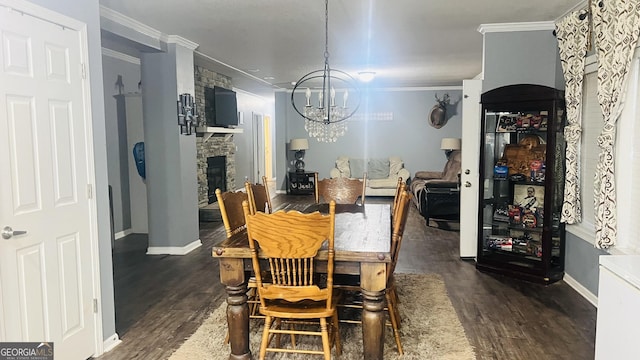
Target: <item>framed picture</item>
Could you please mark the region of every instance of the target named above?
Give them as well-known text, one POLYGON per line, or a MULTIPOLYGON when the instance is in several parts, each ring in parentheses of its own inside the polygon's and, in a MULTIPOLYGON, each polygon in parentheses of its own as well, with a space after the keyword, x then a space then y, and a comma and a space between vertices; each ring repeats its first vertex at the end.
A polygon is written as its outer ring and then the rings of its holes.
POLYGON ((515 132, 517 129, 517 120, 519 116, 518 114, 501 114, 498 118, 496 129, 496 132, 515 132))
POLYGON ((514 184, 513 191, 513 204, 519 206, 522 210, 523 213, 529 212, 534 212, 542 211, 544 206, 545 187, 541 185, 523 184, 514 184))

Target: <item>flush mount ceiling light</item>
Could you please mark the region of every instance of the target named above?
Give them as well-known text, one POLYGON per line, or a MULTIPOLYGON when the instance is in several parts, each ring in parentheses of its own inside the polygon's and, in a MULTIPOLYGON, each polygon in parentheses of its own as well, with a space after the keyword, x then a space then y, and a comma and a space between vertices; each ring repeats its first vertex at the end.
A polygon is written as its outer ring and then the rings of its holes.
POLYGON ((346 120, 355 114, 359 107, 360 101, 360 92, 354 78, 345 72, 330 68, 329 63, 328 38, 328 0, 325 0, 325 36, 324 69, 313 71, 305 75, 295 83, 291 96, 292 107, 305 119, 305 129, 310 137, 314 137, 318 142, 336 142, 338 138, 346 133, 347 129, 346 120), (312 93, 311 88, 319 88, 317 106, 312 104, 311 99, 312 93), (306 104, 296 104, 296 95, 304 92, 306 104), (342 106, 336 104, 336 96, 342 95, 342 106), (351 108, 347 107, 349 98, 357 104, 351 108))
POLYGON ((365 82, 366 83, 371 81, 375 78, 376 74, 376 72, 372 71, 360 71, 362 72, 358 72, 358 77, 361 82, 365 82))

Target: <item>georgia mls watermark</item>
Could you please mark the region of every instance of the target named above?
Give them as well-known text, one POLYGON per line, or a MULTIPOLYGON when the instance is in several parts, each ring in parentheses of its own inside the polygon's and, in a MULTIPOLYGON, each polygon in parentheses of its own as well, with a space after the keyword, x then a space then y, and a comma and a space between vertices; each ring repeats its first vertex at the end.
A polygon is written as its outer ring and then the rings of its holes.
POLYGON ((54 360, 54 346, 53 342, 0 342, 0 360, 54 360))

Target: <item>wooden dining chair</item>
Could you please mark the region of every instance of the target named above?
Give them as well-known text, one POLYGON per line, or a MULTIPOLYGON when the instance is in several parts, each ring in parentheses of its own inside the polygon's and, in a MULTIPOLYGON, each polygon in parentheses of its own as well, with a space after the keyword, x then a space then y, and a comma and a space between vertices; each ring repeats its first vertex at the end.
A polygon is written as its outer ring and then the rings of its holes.
POLYGON ((267 213, 272 213, 272 206, 271 199, 269 194, 266 176, 263 176, 262 178, 263 184, 253 184, 247 180, 245 183, 245 188, 248 195, 248 201, 250 206, 251 214, 255 214, 256 211, 259 211, 267 213))
MULTIPOLYGON (((231 192, 223 192, 217 188, 215 192, 217 198, 227 237, 228 238, 245 230, 246 226, 245 218, 242 203, 248 201, 249 197, 247 193, 241 191, 231 192)), ((247 300, 250 313, 250 318, 264 318, 257 311, 259 302, 257 297, 255 277, 250 277, 248 281, 247 300)), ((226 344, 229 340, 229 333, 224 340, 226 344)))
POLYGON ((260 360, 264 359, 267 352, 278 352, 322 354, 326 360, 330 360, 331 339, 335 342, 337 355, 341 354, 337 315, 333 287, 334 258, 335 202, 329 203, 329 215, 324 215, 319 212, 304 214, 294 210, 288 211, 278 211, 272 214, 259 213, 251 214, 248 202, 242 203, 247 223, 247 231, 260 299, 260 313, 266 317, 260 348, 260 360), (320 319, 320 332, 282 328, 283 319, 308 321, 314 319, 320 319), (322 337, 323 351, 296 348, 295 335, 312 335, 322 337), (315 256, 325 243, 327 252, 326 277, 319 277, 315 272, 315 256), (289 334, 291 338, 292 348, 280 348, 280 334, 289 334), (262 277, 263 263, 271 275, 270 283, 265 283, 262 277), (270 347, 272 334, 276 334, 276 347, 270 347), (328 329, 327 319, 332 320, 329 324, 332 331, 328 329))
MULTIPOLYGON (((401 320, 398 308, 398 299, 395 281, 393 275, 398 259, 404 231, 409 213, 410 192, 404 190, 399 193, 396 205, 396 213, 392 220, 392 230, 390 242, 390 247, 391 261, 387 267, 387 285, 385 293, 385 298, 386 304, 385 309, 389 318, 387 325, 392 327, 393 333, 399 354, 403 355, 403 350, 399 331, 401 320)), ((360 283, 351 281, 355 278, 349 277, 344 283, 334 284, 337 289, 356 293, 360 293, 360 283)), ((344 296, 342 302, 337 306, 348 308, 353 308, 362 309, 362 302, 360 297, 356 296, 344 296)), ((361 323, 361 320, 343 319, 339 320, 348 323, 361 323)))
POLYGON ((392 219, 395 215, 395 212, 397 208, 397 205, 401 192, 406 190, 406 182, 404 182, 402 177, 398 177, 395 195, 394 194, 392 209, 391 208, 392 219))
POLYGON ((403 190, 400 194, 395 215, 392 220, 393 222, 391 240, 391 261, 387 268, 387 287, 385 295, 390 320, 399 354, 403 353, 399 330, 401 322, 401 319, 398 308, 398 299, 396 285, 394 275, 395 269, 398 261, 405 228, 408 217, 411 194, 409 191, 403 190))
POLYGON ((360 197, 360 204, 364 206, 365 200, 366 179, 367 175, 365 172, 362 179, 338 178, 325 179, 319 180, 318 177, 318 173, 314 173, 315 187, 315 199, 316 203, 320 203, 320 199, 324 202, 334 201, 338 204, 355 204, 360 197))
POLYGON ((226 232, 228 238, 235 234, 244 230, 246 226, 244 215, 242 207, 242 202, 248 200, 247 193, 241 191, 233 192, 231 191, 223 192, 219 189, 215 190, 216 195, 220 209, 223 222, 226 232))

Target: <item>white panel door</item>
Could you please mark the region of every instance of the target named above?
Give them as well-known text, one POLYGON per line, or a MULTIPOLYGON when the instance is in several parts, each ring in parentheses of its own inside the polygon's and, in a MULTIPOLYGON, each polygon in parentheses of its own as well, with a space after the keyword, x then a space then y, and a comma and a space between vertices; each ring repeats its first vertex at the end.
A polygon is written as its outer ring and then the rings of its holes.
POLYGON ((34 16, 9 9, 0 5, 0 169, 0 231, 7 226, 27 233, 11 235, 11 231, 5 231, 0 239, 0 286, 1 292, 0 341, 29 341, 54 342, 55 357, 61 359, 86 359, 95 352, 95 320, 93 312, 92 236, 92 213, 88 192, 90 159, 87 154, 87 142, 84 94, 81 63, 82 36, 78 31, 63 27, 34 16))
POLYGON ((253 174, 255 183, 262 183, 262 176, 265 175, 265 151, 263 115, 258 113, 252 113, 253 123, 253 174))
POLYGON ((461 181, 460 236, 460 258, 476 258, 477 246, 479 182, 479 159, 481 120, 481 111, 480 98, 482 86, 482 80, 463 80, 462 145, 461 181))

